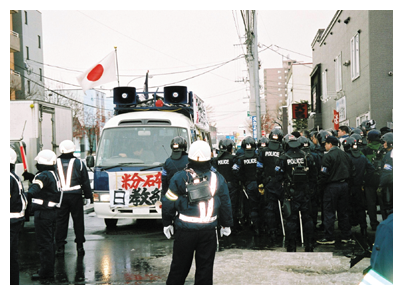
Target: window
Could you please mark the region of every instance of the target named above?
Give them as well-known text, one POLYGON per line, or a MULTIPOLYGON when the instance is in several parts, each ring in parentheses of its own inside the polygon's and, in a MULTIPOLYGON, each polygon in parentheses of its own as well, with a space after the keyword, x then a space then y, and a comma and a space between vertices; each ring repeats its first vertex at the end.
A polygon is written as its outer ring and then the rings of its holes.
POLYGON ((322 72, 322 96, 323 100, 327 99, 328 95, 327 90, 327 70, 326 70, 322 72))
POLYGON ((25 21, 26 26, 28 23, 28 16, 27 11, 24 11, 25 21))
POLYGON ((39 68, 39 75, 40 81, 43 81, 42 70, 43 69, 39 68))
POLYGON ((29 60, 29 48, 30 47, 26 46, 26 59, 29 60))
POLYGON ((41 48, 41 38, 39 34, 38 37, 38 48, 41 48))
POLYGON ((27 83, 27 94, 31 94, 31 83, 30 82, 32 81, 28 80, 27 83))
POLYGON ((351 63, 351 79, 353 80, 359 77, 360 73, 359 64, 359 33, 358 33, 351 39, 350 43, 351 63))
POLYGON ((342 70, 342 65, 341 52, 335 59, 335 84, 336 92, 341 91, 342 89, 342 70))
POLYGON ((363 121, 371 119, 370 118, 370 114, 369 112, 364 114, 363 114, 357 117, 356 118, 356 125, 357 127, 360 126, 360 125, 363 121))

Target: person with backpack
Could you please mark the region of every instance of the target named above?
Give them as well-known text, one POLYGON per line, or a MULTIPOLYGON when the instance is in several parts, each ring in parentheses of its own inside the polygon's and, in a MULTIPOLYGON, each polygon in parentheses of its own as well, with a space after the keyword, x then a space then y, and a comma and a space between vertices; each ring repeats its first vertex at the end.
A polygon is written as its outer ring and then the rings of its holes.
POLYGON ((375 167, 375 172, 371 174, 366 174, 364 187, 365 189, 365 196, 367 209, 367 213, 369 217, 370 221, 371 229, 375 232, 379 222, 377 219, 377 203, 379 203, 383 219, 386 219, 382 198, 378 195, 377 190, 379 186, 380 181, 381 163, 383 158, 386 153, 381 143, 381 131, 374 129, 368 132, 367 137, 368 144, 362 151, 369 161, 375 167))

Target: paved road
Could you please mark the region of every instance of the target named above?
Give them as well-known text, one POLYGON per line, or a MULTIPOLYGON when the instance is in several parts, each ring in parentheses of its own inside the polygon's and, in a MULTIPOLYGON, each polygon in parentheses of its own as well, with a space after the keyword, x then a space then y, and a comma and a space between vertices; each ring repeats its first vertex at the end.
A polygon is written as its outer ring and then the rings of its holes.
MULTIPOLYGON (((30 277, 39 267, 39 257, 36 246, 33 219, 25 225, 20 237, 20 284, 29 285, 66 285, 71 284, 84 285, 100 285, 104 284, 119 285, 134 284, 157 285, 165 284, 172 256, 173 240, 167 240, 162 232, 162 225, 160 221, 145 221, 119 220, 117 228, 113 230, 106 229, 103 220, 96 217, 89 209, 85 215, 86 231, 85 256, 79 259, 76 255, 73 230, 70 226, 65 257, 56 259, 54 281, 31 281, 30 277)), ((303 247, 298 247, 296 253, 287 253, 283 246, 281 236, 276 244, 271 244, 266 236, 255 237, 246 229, 239 234, 220 239, 220 246, 216 256, 214 271, 214 284, 219 285, 356 285, 362 280, 362 272, 369 264, 369 258, 365 258, 351 269, 350 258, 345 256, 361 251, 359 245, 344 245, 338 241, 335 245, 327 246, 318 245, 312 253, 305 253, 303 247)), ((185 283, 194 284, 194 264, 185 283)), ((374 239, 374 232, 369 229, 369 239, 374 239)), ((359 239, 359 228, 352 228, 359 239)))

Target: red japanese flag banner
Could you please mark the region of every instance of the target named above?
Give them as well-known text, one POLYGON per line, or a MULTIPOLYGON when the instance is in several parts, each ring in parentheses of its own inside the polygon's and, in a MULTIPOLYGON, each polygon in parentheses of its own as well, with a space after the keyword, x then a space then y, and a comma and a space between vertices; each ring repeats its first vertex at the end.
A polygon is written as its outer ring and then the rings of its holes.
POLYGON ((77 76, 77 79, 83 90, 84 91, 109 82, 116 81, 117 79, 116 71, 115 54, 114 50, 98 63, 93 66, 84 72, 77 76))

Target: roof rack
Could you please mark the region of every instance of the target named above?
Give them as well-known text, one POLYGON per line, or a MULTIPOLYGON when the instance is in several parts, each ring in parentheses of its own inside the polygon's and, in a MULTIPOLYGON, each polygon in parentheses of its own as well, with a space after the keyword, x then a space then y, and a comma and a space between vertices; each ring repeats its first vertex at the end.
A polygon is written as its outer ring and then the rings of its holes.
POLYGON ((176 112, 184 115, 193 121, 199 128, 208 130, 209 128, 206 111, 203 100, 201 99, 191 91, 188 92, 186 86, 165 86, 163 92, 156 91, 151 93, 147 91, 143 92, 136 92, 136 87, 115 87, 113 90, 114 115, 117 115, 131 112, 148 111, 161 111, 176 112))

